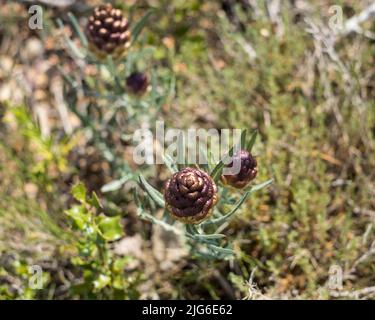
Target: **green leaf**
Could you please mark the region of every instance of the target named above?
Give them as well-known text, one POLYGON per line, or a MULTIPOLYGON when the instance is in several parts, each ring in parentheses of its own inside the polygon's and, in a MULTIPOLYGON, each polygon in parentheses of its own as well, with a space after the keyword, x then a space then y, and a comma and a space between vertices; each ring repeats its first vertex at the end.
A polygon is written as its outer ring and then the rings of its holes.
POLYGON ((167 154, 164 154, 163 159, 164 157, 164 162, 165 164, 172 174, 178 172, 178 171, 177 167, 171 156, 167 154))
POLYGON ((91 199, 88 200, 88 203, 92 206, 98 209, 101 208, 102 208, 102 204, 101 204, 100 200, 95 192, 93 192, 92 195, 91 199))
POLYGON ((212 171, 210 175, 214 180, 216 183, 221 176, 225 163, 226 162, 233 156, 233 152, 235 145, 233 145, 227 154, 222 157, 222 158, 212 171))
POLYGON ((194 226, 196 225, 187 224, 185 225, 186 231, 189 235, 194 236, 199 233, 198 232, 198 231, 196 227, 194 226))
POLYGON ((101 273, 95 281, 93 281, 94 287, 96 290, 100 290, 109 285, 111 281, 111 277, 107 275, 101 273))
POLYGON ((251 192, 249 191, 247 191, 240 199, 231 211, 223 216, 216 219, 208 220, 208 221, 203 223, 203 225, 217 224, 225 222, 228 219, 233 215, 236 213, 236 212, 244 202, 251 192))
POLYGON ((69 18, 72 24, 75 31, 79 37, 83 46, 86 48, 88 47, 88 42, 86 37, 82 31, 78 22, 75 16, 70 12, 68 14, 68 18, 69 18))
POLYGON ((194 257, 206 260, 216 260, 218 259, 218 255, 207 252, 197 251, 196 250, 193 254, 194 257))
POLYGON ((212 241, 214 240, 219 240, 225 238, 226 236, 222 234, 200 234, 195 225, 186 224, 186 236, 196 241, 208 244, 213 244, 217 243, 212 241))
POLYGON ((135 42, 143 29, 145 26, 148 20, 151 16, 151 15, 155 13, 156 10, 154 9, 149 9, 145 14, 132 29, 131 31, 132 37, 132 43, 136 43, 135 42))
POLYGON ((255 143, 257 137, 258 131, 259 130, 254 130, 254 132, 253 132, 251 137, 246 147, 246 149, 248 152, 252 152, 251 151, 255 143))
POLYGON ((251 186, 245 189, 245 190, 250 192, 251 193, 252 193, 266 187, 272 183, 273 181, 273 179, 270 179, 262 183, 258 184, 254 186, 251 186))
POLYGON ((246 140, 247 129, 243 129, 241 133, 241 137, 239 142, 236 145, 235 142, 226 155, 225 154, 222 158, 212 171, 210 175, 214 180, 216 182, 218 181, 222 173, 222 171, 225 165, 233 155, 234 151, 235 150, 239 150, 245 145, 244 141, 246 140))
POLYGON ((83 183, 79 182, 73 186, 71 190, 71 192, 74 198, 78 201, 82 203, 86 203, 86 197, 87 193, 86 188, 83 183))
POLYGON ((181 230, 161 220, 156 218, 150 214, 145 211, 142 207, 138 207, 137 209, 137 213, 141 218, 149 221, 152 223, 159 225, 166 230, 169 231, 173 232, 178 235, 182 235, 182 234, 181 230))
POLYGON ((126 256, 124 257, 118 258, 114 260, 113 267, 114 271, 119 273, 122 272, 125 267, 131 260, 130 256, 126 256))
POLYGON ((246 143, 247 129, 243 129, 241 133, 241 142, 240 149, 244 149, 246 147, 246 143))
POLYGON ((155 69, 153 68, 151 71, 151 94, 150 92, 152 102, 153 104, 158 105, 158 89, 157 91, 158 86, 158 82, 157 73, 155 69))
POLYGON ((190 236, 194 239, 199 241, 200 240, 218 240, 222 239, 226 237, 224 234, 191 234, 190 236))
POLYGON ((119 216, 111 217, 101 216, 100 218, 99 216, 99 221, 98 226, 102 236, 105 240, 109 241, 113 241, 117 240, 123 236, 123 229, 121 223, 121 217, 119 216))
POLYGON ((64 212, 72 219, 76 226, 79 230, 83 230, 89 222, 90 217, 87 213, 84 207, 80 205, 76 205, 78 206, 73 206, 72 208, 65 211, 64 212))
POLYGON ((129 176, 125 176, 117 180, 114 180, 102 186, 101 190, 104 194, 105 193, 118 190, 119 189, 129 180, 129 176))
POLYGON ((214 245, 213 246, 212 244, 208 246, 210 249, 215 251, 215 253, 218 253, 226 255, 234 255, 235 253, 232 249, 228 248, 225 248, 214 245))
POLYGON ((202 234, 198 234, 200 235, 195 235, 196 238, 200 239, 215 240, 222 239, 226 237, 226 235, 222 234, 207 234, 209 235, 202 234))
POLYGON ((117 69, 115 64, 111 55, 107 55, 107 60, 106 58, 107 64, 107 69, 113 78, 117 86, 121 91, 122 89, 122 87, 120 79, 118 78, 117 69))
POLYGON ((73 41, 69 39, 69 38, 64 31, 64 25, 61 19, 57 19, 57 23, 59 27, 63 33, 63 36, 66 43, 72 54, 76 57, 80 59, 84 59, 85 58, 85 54, 79 49, 73 41))
POLYGON ((139 180, 140 184, 142 187, 156 204, 163 208, 164 206, 165 208, 165 203, 162 194, 148 183, 146 179, 141 175, 139 175, 139 180))

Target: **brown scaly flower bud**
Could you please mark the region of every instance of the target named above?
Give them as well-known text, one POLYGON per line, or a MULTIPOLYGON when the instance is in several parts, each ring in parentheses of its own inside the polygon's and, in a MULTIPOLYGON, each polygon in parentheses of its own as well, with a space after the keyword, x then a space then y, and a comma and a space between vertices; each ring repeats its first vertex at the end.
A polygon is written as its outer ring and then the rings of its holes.
POLYGON ((113 8, 111 4, 107 4, 101 5, 95 8, 93 13, 89 18, 85 31, 92 50, 99 58, 103 58, 110 54, 116 59, 123 55, 128 47, 130 46, 130 38, 131 34, 128 28, 128 21, 122 14, 121 10, 113 8))
POLYGON ((186 223, 198 223, 209 217, 212 212, 213 207, 216 203, 218 199, 217 190, 217 186, 210 176, 205 172, 201 170, 189 167, 188 167, 174 174, 166 183, 164 195, 166 203, 166 207, 173 217, 186 223))
POLYGON ((227 170, 233 171, 233 173, 226 174, 221 176, 221 180, 224 184, 232 186, 232 187, 241 189, 245 187, 248 183, 256 177, 258 171, 257 166, 257 161, 248 151, 244 150, 239 150, 233 157, 231 163, 226 166, 227 170), (239 168, 235 165, 237 160, 240 165, 240 168, 238 172, 234 172, 239 168))
POLYGON ((147 74, 140 72, 133 72, 131 75, 126 78, 126 86, 129 92, 135 95, 141 95, 145 93, 149 84, 149 79, 147 75, 147 74))

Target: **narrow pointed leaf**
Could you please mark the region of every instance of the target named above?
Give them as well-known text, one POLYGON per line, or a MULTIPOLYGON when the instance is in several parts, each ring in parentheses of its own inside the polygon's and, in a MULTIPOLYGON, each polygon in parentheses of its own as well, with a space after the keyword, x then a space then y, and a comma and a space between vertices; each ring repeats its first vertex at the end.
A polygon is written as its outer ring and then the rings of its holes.
POLYGON ((212 171, 210 175, 214 180, 216 183, 220 177, 225 164, 229 159, 229 158, 233 156, 233 152, 235 147, 235 145, 233 145, 227 154, 222 157, 222 158, 212 171))
POLYGON ((129 180, 129 177, 127 176, 125 176, 117 180, 114 180, 104 185, 101 189, 102 192, 105 193, 118 190, 119 189, 129 180))
POLYGON ((214 254, 206 252, 203 252, 195 251, 193 254, 195 257, 207 260, 214 260, 218 259, 218 256, 214 254))
POLYGON ((57 22, 58 25, 61 30, 62 30, 64 39, 68 47, 73 55, 78 58, 81 59, 85 58, 85 54, 79 50, 79 49, 75 44, 74 42, 70 40, 68 36, 64 33, 64 24, 63 24, 61 19, 58 19, 57 22))
POLYGON ((186 226, 186 230, 192 238, 199 241, 200 240, 215 240, 225 238, 226 236, 222 234, 200 234, 197 229, 195 225, 191 225, 187 224, 186 226))
POLYGON ((139 207, 138 206, 137 213, 141 218, 149 221, 152 223, 159 225, 165 229, 167 231, 171 231, 178 235, 182 235, 183 234, 181 230, 161 220, 156 218, 144 210, 143 208, 139 207))
POLYGON ((246 149, 248 152, 252 152, 251 151, 255 143, 257 137, 258 131, 259 130, 254 130, 254 132, 253 132, 251 137, 246 147, 246 149))
POLYGON ((153 70, 152 68, 151 73, 151 93, 150 93, 153 104, 157 105, 158 103, 157 99, 158 95, 158 89, 157 91, 158 83, 157 74, 154 68, 153 70))
POLYGON ((224 234, 207 234, 209 235, 201 234, 197 234, 199 235, 195 235, 194 238, 199 239, 215 240, 222 239, 226 237, 224 234))
POLYGON ((210 249, 215 251, 217 253, 221 253, 227 255, 233 255, 235 253, 232 249, 228 248, 224 248, 214 245, 210 245, 209 247, 210 249))
POLYGON ((225 163, 224 163, 228 158, 231 153, 233 153, 234 146, 233 145, 229 152, 229 155, 227 154, 224 156, 214 168, 210 174, 212 178, 213 178, 216 182, 221 175, 222 171, 222 170, 224 167, 225 163))
POLYGON ((166 154, 164 154, 163 159, 164 157, 164 162, 165 164, 172 174, 178 172, 178 169, 175 163, 170 155, 166 154))
POLYGON ((95 192, 93 192, 92 195, 91 199, 88 200, 88 203, 94 207, 98 209, 103 208, 102 204, 101 204, 100 200, 95 192))
POLYGON ((145 14, 139 21, 132 29, 132 43, 134 43, 137 39, 141 32, 145 26, 148 20, 155 11, 155 9, 149 9, 145 14))
POLYGON ((87 48, 88 46, 88 42, 86 37, 82 31, 80 26, 75 16, 70 12, 69 11, 68 16, 72 24, 75 31, 80 39, 81 42, 84 47, 87 48))
POLYGON ((247 129, 243 129, 241 133, 241 142, 240 149, 244 149, 246 146, 246 145, 247 129))
POLYGON ((165 207, 165 203, 162 194, 148 183, 145 178, 141 175, 139 175, 139 181, 141 185, 150 197, 155 203, 161 207, 165 207))
POLYGON ((273 181, 273 179, 270 179, 262 183, 258 184, 254 186, 249 187, 245 190, 247 191, 251 193, 252 193, 266 187, 272 183, 273 181))
POLYGON ((247 191, 240 199, 231 211, 223 216, 219 218, 207 221, 208 222, 203 223, 203 225, 217 224, 225 222, 228 219, 233 215, 236 213, 236 212, 244 202, 249 195, 251 191, 247 191))

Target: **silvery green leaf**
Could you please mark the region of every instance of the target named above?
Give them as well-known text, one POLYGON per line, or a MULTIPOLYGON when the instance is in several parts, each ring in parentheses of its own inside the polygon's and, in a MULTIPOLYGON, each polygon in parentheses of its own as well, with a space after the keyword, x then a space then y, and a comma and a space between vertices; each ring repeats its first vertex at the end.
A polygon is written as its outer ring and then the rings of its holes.
POLYGON ((139 175, 139 181, 141 185, 143 188, 154 202, 161 207, 165 207, 165 203, 162 194, 148 183, 146 179, 141 175, 139 175))
POLYGON ((208 221, 203 223, 203 225, 217 224, 225 222, 228 219, 233 215, 236 213, 236 212, 244 202, 251 192, 249 191, 247 191, 240 199, 231 211, 228 213, 219 218, 215 219, 209 220, 208 221))
POLYGON ((75 16, 70 12, 68 13, 68 17, 71 22, 74 29, 81 41, 82 45, 86 48, 88 47, 88 42, 86 37, 82 31, 80 26, 75 16))
POLYGON ((181 236, 182 234, 181 230, 161 220, 156 218, 147 212, 141 207, 138 207, 137 209, 137 213, 139 216, 141 218, 151 222, 152 223, 159 225, 167 231, 170 231, 175 233, 176 234, 181 236))
POLYGON ((266 187, 272 183, 273 181, 273 179, 270 179, 262 183, 252 186, 249 187, 245 189, 247 191, 251 193, 252 193, 266 187))
POLYGON ((221 253, 227 255, 234 255, 235 252, 231 249, 229 248, 225 248, 214 245, 209 245, 208 247, 212 250, 214 250, 216 254, 217 253, 221 253))
POLYGON ((224 234, 196 234, 198 235, 194 235, 194 238, 198 240, 200 239, 215 240, 222 239, 226 237, 224 234))
POLYGON ((145 26, 148 20, 155 11, 155 9, 149 9, 145 14, 132 29, 131 31, 132 37, 132 43, 134 43, 137 39, 139 35, 145 26))
MULTIPOLYGON (((76 57, 80 59, 84 59, 85 58, 85 54, 76 46, 74 42, 70 40, 68 36, 63 32, 63 36, 66 43, 72 54, 76 57)), ((61 19, 57 19, 57 23, 60 29, 63 31, 64 26, 61 19)))
POLYGON ((123 177, 119 179, 115 180, 114 180, 102 186, 101 190, 104 194, 105 193, 117 190, 121 188, 129 179, 128 175, 123 177))
POLYGON ((164 154, 163 159, 164 157, 164 162, 165 164, 172 174, 178 172, 178 169, 174 161, 170 155, 166 154, 164 154))
POLYGON ((216 182, 218 181, 222 173, 222 171, 225 165, 233 155, 233 153, 241 148, 241 144, 246 140, 246 134, 247 130, 245 128, 241 133, 241 137, 239 142, 231 147, 227 154, 222 157, 222 158, 212 171, 210 175, 214 180, 216 182))
POLYGON ((227 154, 223 157, 222 158, 212 171, 210 175, 214 180, 216 183, 220 177, 225 164, 233 154, 233 151, 235 146, 233 145, 227 154))

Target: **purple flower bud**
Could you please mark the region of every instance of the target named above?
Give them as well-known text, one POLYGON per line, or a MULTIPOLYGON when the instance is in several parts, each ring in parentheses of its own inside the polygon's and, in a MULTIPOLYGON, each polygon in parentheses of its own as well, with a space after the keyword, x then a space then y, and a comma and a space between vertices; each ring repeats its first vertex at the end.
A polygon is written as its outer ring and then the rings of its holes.
POLYGON ((145 93, 149 84, 149 80, 147 75, 144 73, 138 72, 134 72, 129 76, 127 77, 126 82, 126 86, 129 92, 136 95, 141 95, 145 93))
POLYGON ((257 162, 253 156, 249 152, 245 150, 240 150, 234 155, 231 163, 226 166, 226 168, 233 171, 233 173, 226 174, 221 176, 221 181, 226 185, 232 186, 232 187, 241 189, 245 187, 252 180, 256 177, 258 171, 257 166, 257 162), (239 171, 234 172, 234 169, 238 168, 236 164, 240 165, 239 171))
POLYGON ((210 216, 212 210, 218 199, 217 190, 217 186, 210 176, 205 172, 201 170, 189 167, 188 167, 174 174, 166 183, 164 195, 166 203, 166 207, 173 217, 186 223, 199 223, 210 216))
POLYGON ((122 56, 130 45, 130 38, 131 34, 128 28, 128 21, 122 14, 120 10, 113 8, 111 4, 107 3, 108 4, 101 5, 95 8, 93 14, 89 17, 85 32, 92 50, 100 59, 110 54, 115 58, 122 56))

